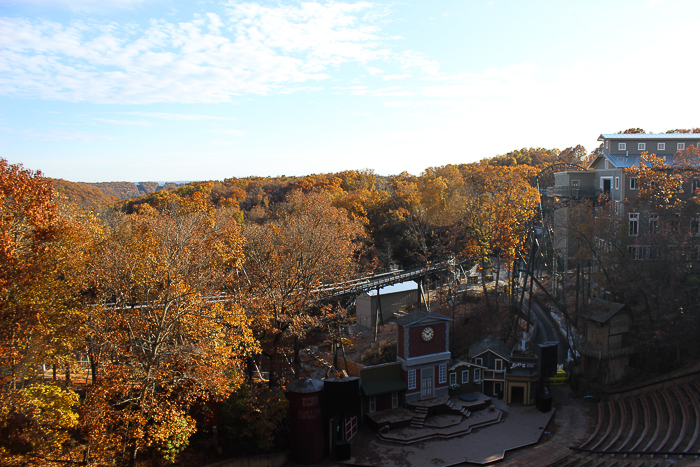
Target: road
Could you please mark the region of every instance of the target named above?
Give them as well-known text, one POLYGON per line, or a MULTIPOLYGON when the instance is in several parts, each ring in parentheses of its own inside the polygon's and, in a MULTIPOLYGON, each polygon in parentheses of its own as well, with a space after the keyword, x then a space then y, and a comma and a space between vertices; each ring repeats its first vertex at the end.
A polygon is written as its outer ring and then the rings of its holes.
POLYGON ((561 364, 565 363, 567 355, 567 342, 566 337, 561 335, 557 324, 551 316, 550 313, 533 300, 531 310, 538 323, 538 330, 537 335, 535 338, 535 343, 540 344, 546 342, 559 341, 558 356, 558 363, 561 364))

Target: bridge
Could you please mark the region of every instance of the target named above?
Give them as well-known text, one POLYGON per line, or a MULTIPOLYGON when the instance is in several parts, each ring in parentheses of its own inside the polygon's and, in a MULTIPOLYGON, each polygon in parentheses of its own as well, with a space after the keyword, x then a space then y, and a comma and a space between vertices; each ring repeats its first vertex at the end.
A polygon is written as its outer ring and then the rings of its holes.
POLYGON ((356 295, 360 293, 412 280, 416 280, 427 275, 449 272, 459 268, 466 263, 470 264, 475 262, 476 258, 470 258, 463 260, 452 259, 440 262, 432 263, 427 263, 423 266, 414 268, 407 270, 398 270, 362 277, 339 283, 325 285, 318 289, 319 299, 325 299, 350 295, 356 295))

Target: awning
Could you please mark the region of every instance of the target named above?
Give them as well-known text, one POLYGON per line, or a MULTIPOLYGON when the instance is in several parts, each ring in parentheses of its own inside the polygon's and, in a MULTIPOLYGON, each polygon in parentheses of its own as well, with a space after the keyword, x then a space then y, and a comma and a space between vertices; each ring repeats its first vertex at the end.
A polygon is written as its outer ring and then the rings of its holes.
POLYGON ((362 391, 367 396, 371 396, 406 390, 407 386, 403 380, 397 379, 391 379, 382 381, 362 383, 362 391))

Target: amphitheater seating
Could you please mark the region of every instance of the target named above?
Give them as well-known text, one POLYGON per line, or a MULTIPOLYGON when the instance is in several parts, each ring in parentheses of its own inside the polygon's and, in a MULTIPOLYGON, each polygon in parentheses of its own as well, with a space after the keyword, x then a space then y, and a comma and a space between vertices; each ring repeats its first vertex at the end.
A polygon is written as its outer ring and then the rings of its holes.
POLYGON ((693 383, 686 383, 633 396, 598 403, 598 421, 592 435, 570 455, 550 465, 560 467, 580 467, 584 466, 599 467, 624 466, 635 467, 639 465, 648 466, 656 464, 665 465, 666 461, 658 463, 658 459, 671 460, 678 466, 700 458, 700 381, 693 383))

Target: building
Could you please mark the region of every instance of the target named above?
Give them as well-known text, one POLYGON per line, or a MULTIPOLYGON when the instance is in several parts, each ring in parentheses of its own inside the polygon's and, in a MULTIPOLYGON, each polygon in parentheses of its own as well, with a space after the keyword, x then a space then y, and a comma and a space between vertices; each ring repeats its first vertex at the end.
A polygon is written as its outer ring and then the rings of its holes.
POLYGON ((631 316, 624 304, 595 298, 581 314, 584 321, 585 342, 577 348, 584 357, 584 377, 605 384, 613 383, 622 379, 629 365, 629 359, 635 350, 630 341, 630 332, 631 316))
POLYGON ((447 374, 451 356, 449 349, 449 323, 451 319, 441 315, 421 311, 417 311, 396 319, 398 330, 397 360, 401 365, 403 377, 407 387, 405 395, 406 402, 437 396, 448 395, 449 386, 447 374))
POLYGON ((362 400, 362 414, 373 413, 396 408, 405 404, 405 392, 407 387, 402 374, 402 368, 400 362, 382 364, 364 367, 361 371, 361 388, 363 397, 362 400))
MULTIPOLYGON (((672 133, 668 134, 601 134, 598 139, 602 144, 602 152, 591 162, 586 171, 577 170, 558 172, 554 174, 554 185, 547 188, 547 197, 568 200, 596 199, 602 194, 607 194, 617 213, 629 221, 630 236, 642 236, 654 230, 657 218, 655 213, 632 208, 638 192, 637 179, 625 174, 625 169, 639 165, 642 153, 653 153, 666 160, 667 164, 672 165, 676 153, 691 147, 700 145, 700 133, 672 133)), ((565 206, 554 211, 554 247, 560 257, 570 259, 577 253, 577 244, 571 236, 567 234, 566 227, 569 223, 570 210, 565 206)), ((688 181, 688 186, 684 188, 684 193, 687 197, 700 186, 700 179, 688 181)))
POLYGON ((398 312, 402 312, 415 305, 419 302, 419 294, 417 282, 411 281, 405 282, 384 287, 380 289, 361 293, 356 300, 356 323, 372 330, 375 326, 377 317, 377 310, 381 305, 381 314, 380 323, 385 323, 398 312))
POLYGON ((448 378, 449 388, 449 395, 454 396, 467 393, 483 392, 483 374, 487 367, 468 362, 457 360, 450 366, 448 378))
POLYGON ((474 364, 484 368, 483 373, 483 393, 488 396, 503 396, 505 387, 506 373, 511 361, 511 352, 507 345, 492 336, 488 336, 487 338, 473 345, 469 349, 469 357, 474 364))
POLYGON ((505 388, 505 401, 507 405, 514 404, 531 405, 535 403, 540 380, 538 371, 539 367, 538 357, 529 351, 522 351, 518 350, 511 353, 511 361, 506 375, 505 388))

